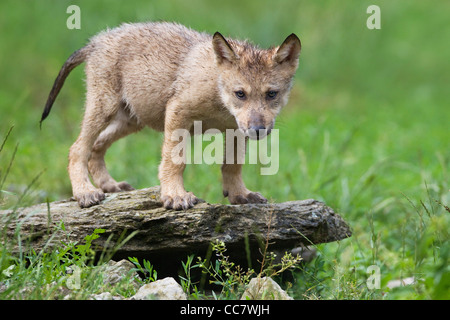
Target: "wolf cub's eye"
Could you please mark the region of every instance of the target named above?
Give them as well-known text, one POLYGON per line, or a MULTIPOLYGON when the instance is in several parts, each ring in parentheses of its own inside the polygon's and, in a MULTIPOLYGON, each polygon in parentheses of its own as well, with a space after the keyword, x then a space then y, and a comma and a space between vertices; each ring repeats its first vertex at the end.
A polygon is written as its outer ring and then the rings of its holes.
POLYGON ((237 97, 237 98, 242 100, 246 98, 246 95, 244 91, 240 90, 238 91, 236 91, 234 92, 236 97, 237 97))
POLYGON ((276 91, 268 91, 266 94, 267 99, 273 99, 277 96, 278 92, 276 91))

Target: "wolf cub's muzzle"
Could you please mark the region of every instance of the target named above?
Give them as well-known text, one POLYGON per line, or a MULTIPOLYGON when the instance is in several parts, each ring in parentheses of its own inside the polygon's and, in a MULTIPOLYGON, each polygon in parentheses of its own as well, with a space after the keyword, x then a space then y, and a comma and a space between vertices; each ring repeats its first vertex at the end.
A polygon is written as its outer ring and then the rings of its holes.
POLYGON ((263 126, 252 126, 247 130, 247 134, 251 140, 258 140, 262 139, 270 134, 271 130, 270 128, 267 128, 263 126))

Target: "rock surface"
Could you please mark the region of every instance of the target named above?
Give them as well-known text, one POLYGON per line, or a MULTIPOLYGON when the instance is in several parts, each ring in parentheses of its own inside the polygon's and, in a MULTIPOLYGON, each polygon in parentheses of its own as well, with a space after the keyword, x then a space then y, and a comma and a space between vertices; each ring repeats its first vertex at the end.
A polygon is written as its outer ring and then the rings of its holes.
POLYGON ((187 300, 187 297, 182 288, 172 277, 168 277, 161 280, 159 280, 146 284, 139 288, 138 292, 132 297, 128 300, 187 300))
POLYGON ((104 267, 103 274, 104 274, 103 283, 105 284, 114 285, 122 281, 125 277, 130 276, 135 281, 131 282, 136 289, 140 286, 136 279, 139 277, 135 270, 136 267, 129 261, 124 259, 117 262, 112 260, 108 261, 104 267))
POLYGON ((268 277, 264 277, 262 278, 258 277, 251 280, 241 298, 241 300, 293 300, 293 298, 288 295, 275 281, 268 277))

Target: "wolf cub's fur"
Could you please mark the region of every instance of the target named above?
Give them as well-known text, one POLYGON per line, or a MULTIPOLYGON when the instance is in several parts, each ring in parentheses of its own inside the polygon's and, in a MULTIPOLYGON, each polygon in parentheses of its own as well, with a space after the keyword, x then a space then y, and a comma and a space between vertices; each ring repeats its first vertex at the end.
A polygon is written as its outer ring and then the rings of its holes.
MULTIPOLYGON (((47 117, 55 99, 70 71, 82 62, 86 62, 86 74, 87 92, 85 113, 79 137, 70 149, 68 169, 74 196, 81 207, 88 207, 100 203, 105 197, 104 192, 116 192, 133 189, 128 183, 115 181, 109 174, 105 166, 104 155, 113 142, 146 126, 165 133, 162 151, 162 160, 159 167, 159 177, 161 185, 161 199, 165 208, 186 209, 196 204, 198 200, 192 193, 185 190, 183 184, 184 164, 175 164, 171 159, 171 150, 180 142, 171 140, 172 132, 177 129, 191 130, 194 121, 202 121, 203 131, 213 127, 220 130, 239 129, 251 138, 258 139, 269 133, 280 110, 286 103, 298 62, 301 46, 300 41, 293 33, 278 47, 265 50, 244 41, 226 39, 218 32, 213 35, 194 31, 178 24, 168 23, 125 24, 115 29, 104 31, 93 37, 87 45, 72 54, 62 67, 51 91, 40 122, 47 117), (90 182, 89 174, 97 187, 90 182), (260 134, 252 135, 253 130, 260 134)), ((241 163, 226 164, 222 164, 223 192, 232 204, 253 203, 262 203, 267 201, 260 193, 248 191, 241 177, 241 163)))

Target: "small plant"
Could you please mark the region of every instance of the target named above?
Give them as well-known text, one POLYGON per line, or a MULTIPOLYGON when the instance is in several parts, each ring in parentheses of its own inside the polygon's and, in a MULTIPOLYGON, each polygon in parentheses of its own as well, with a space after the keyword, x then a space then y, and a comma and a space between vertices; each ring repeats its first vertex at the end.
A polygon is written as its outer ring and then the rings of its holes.
POLYGON ((182 265, 184 272, 185 276, 179 276, 181 284, 182 287, 187 294, 192 298, 196 300, 198 300, 204 297, 205 296, 201 293, 200 293, 196 284, 192 282, 191 271, 191 269, 200 267, 199 266, 199 264, 193 265, 193 263, 195 256, 193 255, 189 255, 185 264, 182 260, 182 265))
MULTIPOLYGON (((85 242, 82 244, 78 244, 78 242, 67 242, 69 243, 62 242, 63 247, 61 251, 58 251, 58 256, 62 261, 69 260, 74 262, 78 262, 78 264, 85 265, 94 258, 95 252, 92 248, 92 241, 100 237, 99 233, 100 234, 104 233, 106 229, 95 229, 91 235, 87 235, 84 239, 85 242)), ((65 231, 64 223, 61 223, 61 230, 65 231)))
POLYGON ((157 271, 153 269, 153 265, 147 260, 143 258, 143 267, 137 258, 135 257, 129 257, 128 259, 137 267, 136 270, 137 271, 143 274, 145 278, 142 280, 138 279, 143 283, 146 284, 157 280, 157 271))
POLYGON ((198 258, 198 263, 194 266, 199 268, 211 278, 210 283, 223 287, 219 298, 228 299, 232 299, 239 298, 239 293, 243 292, 245 287, 249 282, 251 278, 256 272, 252 269, 244 270, 241 266, 237 265, 233 262, 229 261, 229 257, 225 255, 227 250, 224 242, 217 240, 212 244, 212 251, 216 252, 217 259, 213 265, 206 259, 198 258))
POLYGON ((211 249, 216 255, 215 263, 211 263, 210 259, 198 257, 197 264, 192 265, 194 256, 189 256, 186 263, 182 262, 185 276, 180 276, 183 287, 188 294, 192 295, 193 298, 198 299, 202 297, 196 285, 191 280, 191 269, 196 268, 200 268, 203 274, 205 274, 210 278, 209 283, 216 285, 222 288, 219 296, 212 290, 213 299, 239 299, 251 279, 255 277, 275 277, 281 274, 285 271, 296 267, 301 259, 299 256, 294 257, 291 253, 287 253, 281 258, 281 262, 276 264, 274 262, 276 255, 271 252, 263 251, 264 257, 262 266, 259 274, 253 269, 249 268, 246 270, 240 266, 231 261, 226 253, 227 249, 223 241, 217 240, 211 244, 211 249))
MULTIPOLYGON (((267 225, 267 231, 264 246, 261 251, 262 259, 260 262, 261 267, 259 273, 255 272, 252 268, 245 269, 231 261, 226 253, 227 249, 225 243, 217 239, 211 243, 211 252, 215 252, 216 258, 214 263, 211 262, 209 257, 203 259, 199 256, 197 264, 192 265, 194 256, 189 256, 186 263, 182 262, 185 275, 185 277, 180 277, 183 286, 189 295, 192 287, 195 299, 199 297, 197 286, 191 282, 191 268, 200 268, 203 274, 206 274, 210 278, 209 282, 222 288, 219 298, 212 290, 213 297, 216 299, 239 299, 248 284, 253 277, 275 277, 280 275, 286 270, 295 268, 301 260, 301 256, 293 256, 292 253, 286 253, 281 259, 281 263, 275 263, 276 254, 269 251, 269 242, 273 212, 272 210, 268 216, 267 225)), ((249 250, 247 243, 246 250, 249 250)))

